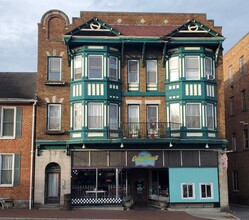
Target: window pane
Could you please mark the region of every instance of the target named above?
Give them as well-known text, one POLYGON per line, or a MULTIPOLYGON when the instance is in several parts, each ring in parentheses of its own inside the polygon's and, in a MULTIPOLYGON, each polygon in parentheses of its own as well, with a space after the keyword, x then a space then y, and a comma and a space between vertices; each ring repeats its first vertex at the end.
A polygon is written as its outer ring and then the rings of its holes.
POLYGON ((128 82, 131 83, 138 83, 138 61, 136 60, 129 60, 128 63, 128 82))
POLYGON ((49 60, 49 80, 54 81, 60 81, 61 79, 61 58, 57 57, 50 57, 49 60))
POLYGON ((192 185, 188 185, 188 197, 191 197, 189 198, 193 197, 193 186, 192 185))
POLYGON ((180 127, 180 114, 179 103, 173 103, 175 104, 170 104, 170 123, 171 129, 179 129, 180 127))
POLYGON ((51 130, 60 130, 61 128, 61 105, 57 104, 50 104, 48 107, 48 129, 51 130))
POLYGON ((82 71, 82 65, 81 61, 82 57, 80 56, 76 56, 74 59, 74 79, 77 80, 77 79, 81 79, 82 71))
POLYGON ((148 128, 146 129, 150 130, 148 129, 153 129, 153 130, 157 129, 158 125, 158 106, 156 105, 148 105, 147 108, 147 124, 148 128))
POLYGON ((118 105, 114 104, 110 104, 109 109, 110 113, 109 111, 109 117, 110 129, 117 130, 118 128, 118 105))
POLYGON ((74 106, 74 128, 73 128, 74 130, 81 129, 82 127, 82 104, 80 103, 75 103, 74 106))
POLYGON ((147 79, 147 83, 157 83, 157 61, 155 60, 147 60, 146 63, 146 69, 147 79))
POLYGON ((128 115, 129 113, 128 117, 129 127, 130 130, 134 130, 139 129, 139 106, 137 105, 129 105, 128 108, 128 115))
POLYGON ((169 67, 170 81, 175 81, 179 80, 179 76, 178 63, 178 57, 172 57, 171 59, 170 57, 169 63, 169 67))
POLYGON ((185 67, 186 75, 186 79, 191 80, 198 80, 200 78, 199 65, 199 60, 197 56, 196 57, 192 56, 194 57, 185 57, 185 67))
POLYGON ((208 129, 214 129, 214 117, 213 106, 212 104, 208 104, 207 107, 207 125, 208 129))
POLYGON ((15 113, 14 109, 3 109, 3 128, 2 135, 5 136, 13 136, 14 134, 14 111, 15 113))
POLYGON ((117 58, 115 57, 110 57, 109 60, 109 77, 111 80, 115 80, 116 82, 117 78, 117 69, 118 71, 117 58))
POLYGON ((206 57, 205 60, 205 75, 213 75, 212 70, 212 59, 210 57, 206 57))
POLYGON ((102 56, 100 55, 91 55, 88 57, 88 61, 89 77, 91 79, 101 79, 102 77, 102 56))
POLYGON ((186 120, 187 128, 200 128, 200 105, 198 104, 187 104, 186 107, 186 120))
POLYGON ((102 104, 100 103, 89 103, 88 108, 88 127, 91 128, 103 128, 103 111, 102 104))
POLYGON ((1 169, 1 184, 12 184, 12 174, 13 170, 12 172, 13 164, 13 156, 11 155, 2 155, 1 160, 2 158, 1 169))

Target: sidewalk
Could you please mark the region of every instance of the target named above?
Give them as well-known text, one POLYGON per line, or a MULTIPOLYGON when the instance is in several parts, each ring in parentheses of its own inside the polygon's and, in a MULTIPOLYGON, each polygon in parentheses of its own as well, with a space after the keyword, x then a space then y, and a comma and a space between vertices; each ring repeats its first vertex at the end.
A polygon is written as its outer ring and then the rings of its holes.
POLYGON ((179 211, 180 210, 172 210, 170 211, 151 208, 150 207, 145 209, 134 209, 129 211, 117 210, 104 210, 82 209, 74 209, 67 211, 56 209, 47 209, 49 210, 41 209, 34 209, 30 210, 26 209, 18 209, 12 208, 8 209, 0 210, 0 219, 6 219, 10 220, 17 219, 15 220, 34 219, 39 220, 43 219, 58 220, 69 219, 73 220, 74 219, 89 220, 106 219, 104 220, 113 219, 126 220, 130 219, 137 220, 166 220, 200 220, 215 219, 219 220, 238 219, 230 213, 219 212, 215 209, 187 209, 179 211))

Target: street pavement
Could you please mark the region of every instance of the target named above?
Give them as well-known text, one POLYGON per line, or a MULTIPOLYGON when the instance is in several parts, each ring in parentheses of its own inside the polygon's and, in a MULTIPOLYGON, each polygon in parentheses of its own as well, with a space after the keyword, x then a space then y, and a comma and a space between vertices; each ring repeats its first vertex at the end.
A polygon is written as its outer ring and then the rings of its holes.
MULTIPOLYGON (((202 209, 198 208, 192 209, 180 209, 175 210, 171 209, 167 210, 161 210, 157 208, 147 207, 145 208, 138 208, 127 211, 120 210, 98 209, 79 209, 75 208, 69 211, 57 209, 30 209, 32 210, 24 209, 10 208, 8 209, 0 210, 0 219, 13 220, 23 220, 32 219, 39 220, 43 219, 56 220, 73 220, 77 219, 86 220, 97 220, 101 219, 108 220, 112 219, 119 220, 126 220, 130 219, 135 220, 201 220, 214 219, 218 220, 239 219, 234 214, 239 215, 238 209, 232 213, 221 212, 217 209, 213 208, 213 209, 208 208, 202 209)), ((243 219, 249 219, 249 218, 240 218, 243 219)), ((249 215, 249 208, 247 213, 249 215)))

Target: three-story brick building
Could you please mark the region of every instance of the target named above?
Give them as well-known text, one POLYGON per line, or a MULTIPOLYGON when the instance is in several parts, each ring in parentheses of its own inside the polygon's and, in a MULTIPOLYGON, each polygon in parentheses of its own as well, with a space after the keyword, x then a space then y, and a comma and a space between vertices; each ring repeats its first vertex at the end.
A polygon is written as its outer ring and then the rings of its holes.
POLYGON ((71 193, 71 204, 75 206, 121 204, 124 196, 131 195, 136 204, 152 202, 156 196, 168 197, 171 206, 220 206, 223 210, 228 208, 225 162, 226 156, 224 152, 226 147, 224 117, 224 101, 222 65, 222 43, 224 38, 221 34, 221 28, 214 26, 213 21, 207 20, 204 14, 131 13, 89 12, 81 12, 79 19, 74 17, 71 25, 63 11, 51 10, 44 14, 38 26, 38 99, 36 139, 37 148, 36 165, 35 203, 41 204, 50 203, 63 203, 63 195, 71 193))

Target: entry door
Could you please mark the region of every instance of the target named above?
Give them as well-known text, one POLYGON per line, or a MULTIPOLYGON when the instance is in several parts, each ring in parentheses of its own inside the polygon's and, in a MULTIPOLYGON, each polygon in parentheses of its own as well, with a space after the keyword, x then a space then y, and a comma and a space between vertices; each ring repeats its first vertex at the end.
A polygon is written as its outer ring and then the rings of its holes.
POLYGON ((135 202, 147 202, 148 196, 148 170, 146 169, 142 169, 132 169, 131 174, 132 181, 131 179, 132 187, 132 195, 135 202))
POLYGON ((59 203, 59 195, 60 197, 59 188, 60 184, 59 183, 59 178, 60 174, 58 173, 47 173, 47 200, 46 198, 47 203, 59 203))

